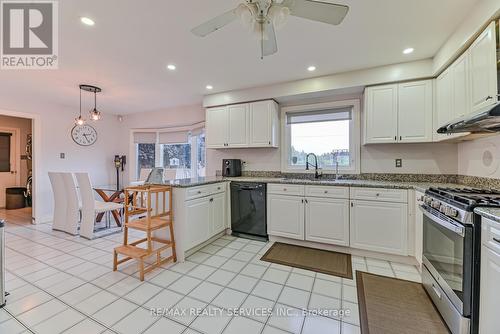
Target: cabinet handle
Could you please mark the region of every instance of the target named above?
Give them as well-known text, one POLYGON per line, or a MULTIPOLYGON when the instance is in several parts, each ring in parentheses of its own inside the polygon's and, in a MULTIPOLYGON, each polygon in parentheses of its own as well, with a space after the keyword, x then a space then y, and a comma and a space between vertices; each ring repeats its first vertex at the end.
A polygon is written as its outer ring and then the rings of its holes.
POLYGON ((198 195, 199 194, 203 193, 201 191, 197 191, 198 195))
POLYGON ((308 200, 306 199, 304 200, 306 204, 308 204, 308 200))
POLYGON ((486 99, 486 101, 493 99, 493 97, 492 96, 488 96, 486 99))
POLYGON ((351 207, 355 206, 354 205, 353 202, 350 203, 351 207))
POLYGON ((269 141, 269 145, 271 145, 271 141, 269 141))
POLYGON ((325 190, 324 193, 327 194, 328 192, 328 190, 325 190))
POLYGON ((304 199, 300 200, 303 202, 301 203, 304 203, 304 199))
POLYGON ((494 240, 495 242, 500 244, 500 239, 498 238, 493 238, 493 242, 494 240))
POLYGON ((397 136, 396 137, 395 135, 394 140, 397 141, 397 136))
POLYGON ((209 198, 211 199, 208 201, 213 202, 213 198, 209 198))
POLYGON ((283 188, 283 191, 287 191, 287 188, 283 188))
POLYGON ((376 196, 379 197, 380 195, 380 193, 376 193, 376 196))
POLYGON ((400 136, 400 142, 402 140, 402 136, 400 136))

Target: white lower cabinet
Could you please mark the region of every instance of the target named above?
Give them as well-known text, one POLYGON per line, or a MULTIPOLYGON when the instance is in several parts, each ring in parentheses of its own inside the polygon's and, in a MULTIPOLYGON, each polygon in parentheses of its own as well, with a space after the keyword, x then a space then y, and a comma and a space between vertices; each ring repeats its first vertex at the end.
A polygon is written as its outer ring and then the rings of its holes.
POLYGON ((351 200, 350 217, 350 246, 354 248, 406 256, 408 252, 407 247, 408 204, 403 203, 375 201, 351 200))
POLYGON ((315 198, 307 198, 305 210, 305 240, 345 246, 349 246, 349 201, 345 199, 315 198))
POLYGON ((267 208, 268 212, 268 234, 295 239, 304 240, 304 201, 303 197, 271 194, 268 197, 268 204, 267 208))
POLYGON ((186 249, 189 249, 207 240, 210 233, 209 217, 210 207, 211 204, 207 198, 202 198, 198 199, 190 200, 186 202, 186 221, 187 225, 186 234, 186 249))
POLYGON ((225 218, 226 206, 226 199, 224 193, 220 193, 211 197, 210 201, 211 205, 210 209, 211 211, 210 231, 212 235, 219 233, 225 230, 226 226, 225 218))

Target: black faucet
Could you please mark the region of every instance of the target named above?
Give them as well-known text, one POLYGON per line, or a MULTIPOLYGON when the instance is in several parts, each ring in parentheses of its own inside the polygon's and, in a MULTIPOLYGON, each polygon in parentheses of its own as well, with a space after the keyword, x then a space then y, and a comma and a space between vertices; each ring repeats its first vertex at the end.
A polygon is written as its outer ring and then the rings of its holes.
POLYGON ((315 177, 316 179, 320 178, 321 175, 318 172, 318 163, 317 156, 313 153, 308 153, 306 157, 306 170, 309 170, 309 165, 311 165, 315 167, 315 177), (309 161, 309 156, 313 155, 315 162, 314 164, 310 164, 309 161))

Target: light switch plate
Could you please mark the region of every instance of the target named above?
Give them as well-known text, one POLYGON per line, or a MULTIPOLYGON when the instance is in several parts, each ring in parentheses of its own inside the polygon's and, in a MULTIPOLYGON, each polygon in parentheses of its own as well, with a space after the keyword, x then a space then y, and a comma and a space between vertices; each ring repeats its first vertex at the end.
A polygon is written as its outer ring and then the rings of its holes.
POLYGON ((395 167, 398 168, 402 168, 402 159, 395 159, 395 167))

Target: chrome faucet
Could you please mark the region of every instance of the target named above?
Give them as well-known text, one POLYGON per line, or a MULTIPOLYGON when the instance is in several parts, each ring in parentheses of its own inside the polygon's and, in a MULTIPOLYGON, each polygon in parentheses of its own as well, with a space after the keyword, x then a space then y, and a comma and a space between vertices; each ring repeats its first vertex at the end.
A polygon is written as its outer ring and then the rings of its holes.
POLYGON ((308 153, 306 157, 306 170, 309 170, 309 166, 311 165, 315 167, 315 178, 317 179, 321 177, 321 176, 318 171, 318 161, 317 156, 313 153, 308 153), (315 163, 314 164, 310 164, 309 161, 309 156, 313 156, 314 158, 315 163))

